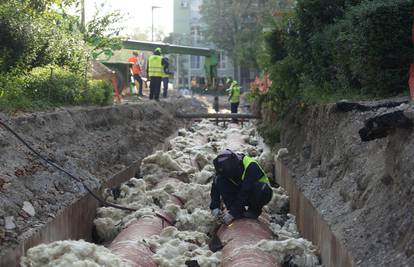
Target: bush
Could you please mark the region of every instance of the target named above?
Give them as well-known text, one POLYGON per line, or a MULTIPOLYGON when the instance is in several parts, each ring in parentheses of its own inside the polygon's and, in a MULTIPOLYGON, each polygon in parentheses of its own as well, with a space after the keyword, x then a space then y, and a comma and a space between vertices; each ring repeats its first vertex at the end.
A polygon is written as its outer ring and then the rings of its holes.
POLYGON ((97 80, 90 80, 89 82, 88 80, 88 85, 87 89, 83 91, 81 103, 83 104, 102 105, 107 105, 112 103, 113 99, 113 89, 112 85, 109 81, 97 80))
POLYGON ((30 99, 24 95, 25 78, 14 73, 9 73, 4 75, 0 75, 0 110, 7 111, 24 110, 31 107, 32 103, 30 99))
POLYGON ((387 96, 399 94, 407 91, 408 69, 414 58, 414 52, 411 41, 412 13, 412 0, 377 0, 375 1, 364 1, 359 5, 351 7, 347 12, 343 20, 337 22, 337 28, 340 32, 337 38, 336 44, 338 44, 334 50, 339 73, 344 74, 344 79, 352 88, 358 86, 361 94, 372 96, 387 96))
POLYGON ((273 103, 274 107, 279 113, 283 114, 291 103, 314 103, 337 100, 339 98, 359 98, 386 97, 408 92, 408 68, 414 57, 414 50, 411 43, 412 9, 412 0, 336 0, 332 1, 320 0, 300 0, 297 4, 294 14, 290 16, 266 37, 268 44, 272 64, 269 68, 273 83, 272 88, 264 98, 264 102, 269 101, 273 103))
POLYGON ((0 73, 8 72, 12 69, 18 68, 24 71, 28 71, 33 68, 43 66, 50 64, 67 67, 74 71, 83 71, 86 66, 87 59, 90 53, 80 33, 70 28, 68 21, 70 22, 70 17, 63 18, 58 13, 48 12, 44 14, 30 9, 30 2, 11 0, 0 4, 0 73))
POLYGON ((81 96, 82 86, 84 86, 83 78, 81 74, 73 73, 66 69, 54 66, 48 66, 42 67, 35 68, 28 74, 25 92, 28 97, 34 101, 45 102, 52 106, 65 105, 73 105, 79 102, 81 96))
POLYGON ((25 111, 36 110, 43 110, 48 108, 57 106, 80 105, 102 105, 111 104, 113 91, 111 83, 107 81, 90 80, 86 84, 83 75, 72 72, 66 69, 54 66, 43 67, 35 68, 26 75, 16 71, 8 74, 0 75, 0 110, 6 111, 27 110, 25 111))

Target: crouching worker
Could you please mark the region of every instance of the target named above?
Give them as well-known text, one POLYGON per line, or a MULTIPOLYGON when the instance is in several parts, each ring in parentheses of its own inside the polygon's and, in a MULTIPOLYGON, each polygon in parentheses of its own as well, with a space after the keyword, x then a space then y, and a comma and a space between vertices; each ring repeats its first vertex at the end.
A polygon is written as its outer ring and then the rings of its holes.
POLYGON ((210 207, 212 215, 217 219, 221 219, 225 224, 229 225, 232 221, 243 217, 256 219, 261 215, 263 206, 267 204, 272 199, 272 191, 268 178, 265 173, 256 161, 247 155, 235 153, 227 148, 217 156, 213 161, 216 173, 213 182, 211 190, 211 200, 210 207), (222 199, 227 211, 223 213, 220 208, 222 199))

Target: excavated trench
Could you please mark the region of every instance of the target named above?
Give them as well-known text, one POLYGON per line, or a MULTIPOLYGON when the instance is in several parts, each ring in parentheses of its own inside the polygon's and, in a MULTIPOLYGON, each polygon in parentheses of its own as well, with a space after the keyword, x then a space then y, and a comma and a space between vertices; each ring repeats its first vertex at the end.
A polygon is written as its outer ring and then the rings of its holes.
MULTIPOLYGON (((165 141, 163 146, 157 145, 160 151, 145 158, 141 156, 100 185, 97 193, 117 203, 138 209, 138 212, 122 214, 122 218, 108 224, 106 219, 118 216, 117 211, 99 207, 99 203, 91 196, 86 194, 74 201, 48 222, 32 231, 26 231, 17 246, 4 253, 0 259, 0 266, 18 266, 22 255, 30 248, 42 243, 50 243, 57 240, 80 239, 105 245, 110 250, 103 253, 110 257, 119 257, 123 265, 127 262, 131 266, 301 266, 319 266, 317 254, 325 266, 354 266, 352 258, 309 202, 292 181, 285 166, 268 152, 262 153, 263 148, 258 147, 259 141, 254 128, 238 128, 233 125, 227 130, 212 127, 206 122, 201 122, 199 126, 194 126, 178 131, 165 141), (286 213, 286 192, 280 188, 275 190, 275 197, 259 221, 247 219, 236 220, 231 226, 217 225, 212 221, 208 211, 209 192, 205 187, 213 170, 208 166, 216 152, 224 148, 229 148, 256 156, 269 174, 276 165, 276 181, 285 188, 289 196, 290 212, 297 217, 297 226, 301 234, 320 248, 316 251, 311 243, 301 238, 294 224, 294 217, 286 213), (137 193, 150 195, 151 203, 133 198, 137 193), (117 188, 124 196, 114 200, 114 191, 102 190, 106 188, 117 188), (181 191, 182 185, 197 185, 192 189, 181 191), (204 148, 209 156, 201 157, 204 148), (96 225, 97 218, 106 223, 96 225), (205 207, 195 211, 195 206, 205 207), (192 252, 183 253, 184 248, 192 252), (205 219, 203 224, 199 218, 205 219), (196 200, 191 202, 193 196, 196 200)), ((46 266, 33 259, 28 259, 25 266, 46 266)), ((69 251, 72 245, 65 244, 65 249, 69 251)), ((80 261, 86 259, 78 255, 80 261)), ((124 266, 108 264, 104 266, 124 266)), ((48 251, 43 246, 41 251, 48 251)))
MULTIPOLYGON (((93 259, 98 265, 115 266, 320 266, 316 250, 310 242, 300 238, 294 223, 294 217, 286 213, 287 197, 281 188, 275 189, 272 201, 268 204, 259 220, 245 219, 236 220, 229 226, 221 225, 215 222, 209 213, 210 177, 215 173, 211 162, 218 151, 228 148, 255 156, 266 171, 270 173, 272 169, 272 155, 259 146, 259 139, 253 127, 242 127, 231 125, 226 129, 205 120, 186 129, 179 130, 178 135, 169 139, 165 148, 143 159, 141 163, 139 177, 133 178, 115 189, 105 190, 102 196, 114 203, 136 209, 136 212, 126 212, 111 208, 98 208, 97 216, 94 221, 97 235, 94 239, 106 244, 109 250, 100 255, 80 255, 73 252, 82 247, 87 250, 85 242, 65 243, 54 243, 29 250, 22 266, 37 266, 49 256, 49 266, 64 264, 68 253, 79 262, 93 259), (112 263, 102 264, 103 258, 111 258, 112 263)), ((71 239, 90 238, 91 221, 87 222, 80 216, 71 216, 71 224, 78 225, 84 221, 81 228, 85 229, 85 236, 68 235, 71 239)), ((126 171, 121 173, 111 181, 132 177, 134 173, 126 171)))

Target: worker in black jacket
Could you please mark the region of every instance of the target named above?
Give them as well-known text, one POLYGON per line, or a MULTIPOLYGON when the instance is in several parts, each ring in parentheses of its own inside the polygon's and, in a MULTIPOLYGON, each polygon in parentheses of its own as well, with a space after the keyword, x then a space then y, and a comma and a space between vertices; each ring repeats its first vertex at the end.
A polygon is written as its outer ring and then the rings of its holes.
POLYGON ((260 215, 263 207, 272 199, 272 191, 268 178, 265 173, 256 161, 247 155, 235 153, 227 148, 217 156, 213 161, 216 172, 211 189, 211 199, 210 208, 213 216, 217 219, 221 218, 225 224, 229 224, 235 219, 244 217, 257 219, 260 215), (223 213, 220 208, 221 200, 224 202, 227 211, 223 213))

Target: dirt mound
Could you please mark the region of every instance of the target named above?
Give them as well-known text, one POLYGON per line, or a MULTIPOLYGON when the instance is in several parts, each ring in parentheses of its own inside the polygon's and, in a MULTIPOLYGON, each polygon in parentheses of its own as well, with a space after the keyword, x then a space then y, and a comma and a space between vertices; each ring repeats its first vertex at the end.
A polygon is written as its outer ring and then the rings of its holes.
POLYGON ((414 144, 414 131, 405 124, 401 127, 387 122, 383 130, 387 132, 376 136, 381 138, 366 142, 361 141, 360 130, 370 126, 380 131, 381 123, 369 123, 380 120, 393 112, 401 113, 412 121, 413 106, 407 104, 384 106, 380 106, 376 103, 360 103, 369 108, 341 110, 336 105, 329 105, 310 108, 305 111, 292 112, 286 119, 282 131, 282 146, 288 148, 289 152, 285 162, 292 171, 292 176, 305 195, 319 211, 339 239, 343 242, 354 258, 357 266, 414 266, 414 144))
MULTIPOLYGON (((199 103, 193 99, 176 96, 160 102, 144 101, 139 103, 106 107, 70 108, 47 113, 34 113, 10 117, 0 113, 0 118, 8 124, 35 148, 72 173, 81 178, 92 188, 97 188, 113 175, 138 160, 147 156, 169 136, 173 134, 184 122, 174 118, 174 114, 177 110, 194 112, 204 110, 199 103)), ((45 222, 54 218, 58 212, 86 193, 83 187, 58 171, 44 165, 8 132, 0 126, 0 249, 2 253, 18 244, 19 240, 28 230, 42 226, 45 222)))

